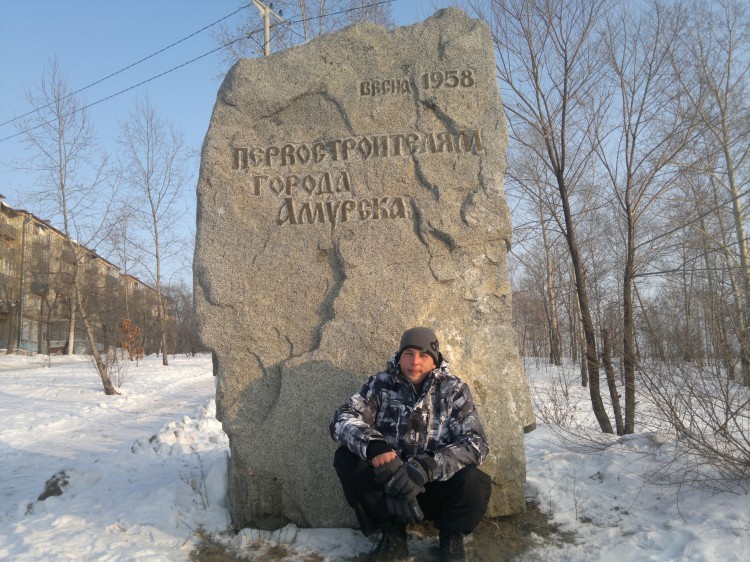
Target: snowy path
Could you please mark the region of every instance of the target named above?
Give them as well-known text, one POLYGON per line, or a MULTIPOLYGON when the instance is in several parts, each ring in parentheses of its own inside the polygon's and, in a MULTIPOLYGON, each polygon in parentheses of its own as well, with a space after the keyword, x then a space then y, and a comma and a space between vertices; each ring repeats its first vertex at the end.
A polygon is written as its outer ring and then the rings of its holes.
MULTIPOLYGON (((199 361, 174 358, 170 367, 163 367, 154 359, 136 368, 132 365, 121 396, 110 397, 103 394, 98 377, 88 361, 72 362, 3 373, 0 377, 0 460, 4 475, 0 483, 0 528, 6 527, 0 539, 0 559, 11 552, 25 559, 80 559, 75 530, 102 535, 100 555, 109 550, 107 536, 113 532, 129 542, 128 535, 147 529, 147 535, 157 531, 144 524, 150 517, 127 523, 133 513, 154 511, 149 504, 153 494, 176 492, 185 496, 191 505, 197 495, 186 482, 196 470, 191 463, 198 460, 187 444, 172 453, 168 447, 161 457, 148 447, 133 451, 135 441, 147 443, 150 436, 158 434, 164 425, 191 413, 214 397, 214 382, 208 357, 199 361), (70 484, 62 496, 35 503, 47 479, 61 469, 68 474, 70 484), (32 541, 26 535, 36 528, 45 530, 32 541)), ((189 535, 191 523, 186 521, 180 536, 167 537, 167 552, 179 547, 189 535)), ((138 549, 128 548, 111 558, 124 560, 139 556, 138 549)), ((160 559, 152 545, 145 541, 150 559, 160 559)), ((224 437, 217 422, 213 419, 216 440, 224 437)), ((158 505, 154 522, 162 517, 163 505, 158 505)), ((177 553, 172 551, 161 559, 173 560, 177 553)), ((175 499, 170 495, 166 500, 173 506, 175 499)))

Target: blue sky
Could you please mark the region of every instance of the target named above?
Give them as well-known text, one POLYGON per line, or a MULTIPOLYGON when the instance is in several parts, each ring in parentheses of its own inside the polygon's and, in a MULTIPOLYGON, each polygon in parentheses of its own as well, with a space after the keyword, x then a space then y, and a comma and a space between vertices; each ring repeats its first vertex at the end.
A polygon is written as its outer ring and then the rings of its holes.
MULTIPOLYGON (((232 13, 246 3, 239 0, 130 0, 123 1, 84 0, 0 0, 0 123, 4 123, 30 110, 23 91, 38 84, 50 58, 57 56, 71 89, 77 90, 126 67, 232 13)), ((125 120, 137 97, 147 96, 161 116, 184 131, 189 144, 198 150, 206 132, 219 84, 220 63, 217 53, 203 58, 169 74, 91 107, 90 114, 100 138, 110 153, 115 150, 114 140, 118 132, 118 122, 125 120)), ((204 31, 153 58, 81 92, 80 96, 88 103, 96 102, 213 50, 218 46, 209 31, 204 31)), ((0 141, 0 192, 13 207, 28 208, 22 193, 34 182, 35 176, 12 169, 11 161, 24 155, 21 136, 0 141)), ((447 5, 449 1, 425 0, 394 0, 393 5, 394 18, 399 26, 414 23, 432 14, 436 6, 447 5)), ((257 18, 257 10, 251 6, 225 21, 230 25, 249 15, 257 18)), ((0 140, 18 133, 13 123, 0 125, 0 140)))

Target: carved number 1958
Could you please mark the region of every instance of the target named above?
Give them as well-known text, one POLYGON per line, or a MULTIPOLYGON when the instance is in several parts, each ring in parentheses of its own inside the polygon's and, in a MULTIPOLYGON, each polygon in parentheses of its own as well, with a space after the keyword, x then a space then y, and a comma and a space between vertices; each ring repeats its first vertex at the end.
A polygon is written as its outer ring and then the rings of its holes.
POLYGON ((470 87, 474 86, 475 82, 472 70, 461 70, 460 72, 456 70, 438 71, 422 74, 422 83, 424 89, 436 89, 442 87, 452 88, 459 87, 470 87))

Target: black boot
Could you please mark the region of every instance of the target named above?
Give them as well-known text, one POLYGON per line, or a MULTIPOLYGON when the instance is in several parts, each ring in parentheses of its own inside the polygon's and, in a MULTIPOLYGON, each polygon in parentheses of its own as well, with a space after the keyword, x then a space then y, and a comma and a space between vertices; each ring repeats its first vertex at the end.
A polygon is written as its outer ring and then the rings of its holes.
POLYGON ((463 534, 459 533, 452 533, 447 531, 441 530, 439 535, 440 553, 440 562, 460 562, 465 560, 465 556, 463 540, 463 534))
POLYGON ((381 538, 377 545, 373 550, 371 559, 379 561, 394 561, 399 559, 408 557, 407 535, 405 525, 401 524, 395 524, 381 527, 381 538))

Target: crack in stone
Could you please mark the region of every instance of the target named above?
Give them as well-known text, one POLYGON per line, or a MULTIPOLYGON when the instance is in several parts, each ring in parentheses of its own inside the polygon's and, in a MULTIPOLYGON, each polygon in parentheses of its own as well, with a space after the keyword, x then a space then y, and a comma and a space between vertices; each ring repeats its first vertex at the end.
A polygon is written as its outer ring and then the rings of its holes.
POLYGON ((412 210, 412 221, 413 229, 415 233, 420 241, 427 249, 431 257, 432 255, 430 245, 424 234, 424 230, 422 227, 422 216, 420 211, 413 198, 411 202, 412 210))
POLYGON ((415 175, 417 182, 430 192, 435 201, 439 201, 440 195, 439 186, 430 182, 427 178, 422 168, 421 163, 414 154, 412 158, 414 166, 415 175))
POLYGON ((260 256, 265 254, 267 248, 270 243, 271 237, 271 232, 269 231, 262 246, 261 250, 254 255, 251 261, 251 265, 255 265, 257 260, 260 256))
MULTIPOLYGON (((414 165, 415 179, 416 177, 417 182, 430 192, 435 201, 439 201, 440 193, 439 186, 429 181, 416 154, 412 154, 412 161, 414 165)), ((416 87, 412 87, 412 96, 414 103, 414 107, 416 114, 416 120, 418 124, 422 119, 421 105, 428 106, 435 103, 431 100, 424 101, 420 99, 420 90, 416 87)))
POLYGON ((445 58, 445 52, 448 45, 449 41, 444 38, 442 34, 440 34, 438 41, 437 52, 438 50, 438 57, 442 62, 445 58))
MULTIPOLYGON (((355 129, 352 124, 350 120, 347 112, 340 101, 333 96, 325 89, 318 94, 324 99, 330 102, 334 106, 341 116, 345 124, 350 135, 355 135, 355 129)), ((317 95, 315 94, 309 94, 312 95, 317 95)))
MULTIPOLYGON (((435 253, 429 239, 425 234, 426 230, 423 226, 423 218, 415 202, 412 200, 412 221, 413 229, 418 238, 427 250, 429 256, 428 265, 432 277, 439 283, 444 283, 448 279, 441 277, 440 273, 433 268, 433 260, 439 257, 439 253, 435 253)), ((430 234, 441 243, 451 252, 457 249, 458 245, 453 237, 449 234, 433 227, 428 224, 430 234)))
POLYGON ((322 303, 318 308, 318 313, 320 316, 320 321, 314 331, 312 346, 312 350, 319 349, 322 338, 323 327, 327 324, 335 319, 334 304, 346 279, 345 263, 341 255, 337 244, 334 243, 332 247, 328 252, 327 257, 328 264, 334 280, 333 285, 327 290, 322 303))
POLYGON ((432 99, 426 99, 418 101, 421 105, 433 112, 436 116, 446 127, 452 134, 457 134, 461 128, 457 122, 452 118, 432 99))
POLYGON ((282 338, 286 340, 289 346, 288 358, 294 357, 294 344, 286 334, 282 334, 281 330, 277 326, 273 326, 278 338, 280 339, 282 338))
POLYGON ((235 311, 235 307, 230 304, 226 304, 218 302, 212 297, 211 284, 206 278, 205 268, 199 265, 194 267, 195 274, 194 276, 197 282, 197 285, 201 291, 206 302, 212 306, 222 309, 226 309, 235 311))
POLYGON ((284 122, 279 116, 285 111, 296 104, 301 100, 310 97, 315 99, 319 97, 329 102, 336 110, 340 115, 350 135, 355 135, 355 130, 342 103, 325 89, 321 89, 318 91, 307 91, 286 101, 286 103, 263 115, 257 117, 257 121, 270 120, 279 127, 284 122))

